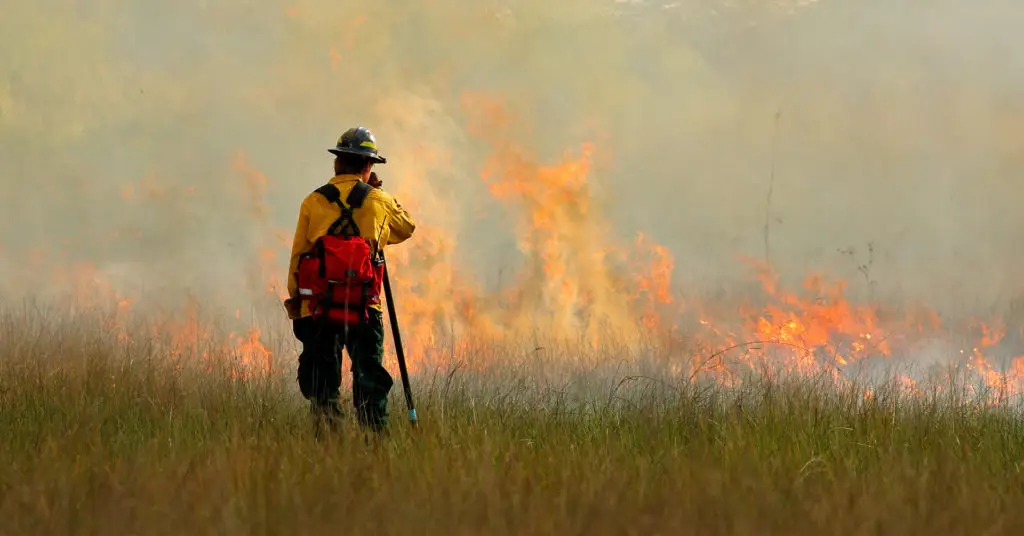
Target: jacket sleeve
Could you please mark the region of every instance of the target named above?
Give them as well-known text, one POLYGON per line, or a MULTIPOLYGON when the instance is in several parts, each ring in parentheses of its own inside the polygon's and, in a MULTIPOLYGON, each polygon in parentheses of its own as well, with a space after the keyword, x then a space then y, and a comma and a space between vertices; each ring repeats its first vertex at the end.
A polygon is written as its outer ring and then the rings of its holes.
POLYGON ((410 214, 399 204, 397 200, 389 196, 388 202, 389 206, 389 214, 388 218, 389 226, 389 234, 388 245, 398 244, 410 238, 415 231, 416 225, 410 214))
POLYGON ((288 273, 288 295, 292 298, 298 297, 296 274, 300 255, 308 251, 312 245, 308 240, 308 228, 310 220, 310 215, 309 198, 307 197, 301 205, 292 245, 288 273))

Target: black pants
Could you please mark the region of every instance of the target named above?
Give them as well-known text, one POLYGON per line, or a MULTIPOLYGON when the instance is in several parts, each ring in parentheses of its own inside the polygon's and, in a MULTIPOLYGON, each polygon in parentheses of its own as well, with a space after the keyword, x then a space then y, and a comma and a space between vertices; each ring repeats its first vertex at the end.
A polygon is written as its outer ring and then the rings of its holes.
POLYGON ((293 332, 303 346, 299 359, 297 377, 301 393, 322 411, 332 412, 340 416, 341 354, 342 347, 346 350, 351 361, 353 402, 360 424, 378 430, 385 428, 388 424, 387 397, 393 385, 393 378, 383 366, 384 327, 381 312, 371 309, 368 324, 348 329, 347 333, 340 329, 323 325, 308 317, 293 321, 293 332))

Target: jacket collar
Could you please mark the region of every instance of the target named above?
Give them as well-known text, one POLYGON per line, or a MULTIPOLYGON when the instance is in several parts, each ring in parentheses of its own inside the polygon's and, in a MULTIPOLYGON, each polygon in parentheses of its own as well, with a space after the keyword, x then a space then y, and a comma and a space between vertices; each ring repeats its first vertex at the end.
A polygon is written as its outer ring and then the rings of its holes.
POLYGON ((332 177, 329 181, 332 184, 336 184, 348 182, 361 181, 361 176, 354 174, 343 174, 332 177))

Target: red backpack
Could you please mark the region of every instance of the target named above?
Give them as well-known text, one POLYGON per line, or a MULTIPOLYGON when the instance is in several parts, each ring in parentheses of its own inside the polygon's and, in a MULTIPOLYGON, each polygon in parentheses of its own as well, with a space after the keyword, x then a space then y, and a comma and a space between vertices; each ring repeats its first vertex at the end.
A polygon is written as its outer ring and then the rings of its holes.
POLYGON ((361 237, 353 216, 353 209, 360 208, 372 186, 358 180, 343 204, 340 200, 340 191, 332 184, 326 184, 315 191, 341 208, 341 214, 324 235, 317 240, 311 250, 300 257, 297 272, 298 291, 300 299, 308 302, 313 318, 335 326, 350 327, 362 324, 368 320, 369 306, 380 303, 380 297, 384 265, 376 251, 372 250, 369 241, 361 237))

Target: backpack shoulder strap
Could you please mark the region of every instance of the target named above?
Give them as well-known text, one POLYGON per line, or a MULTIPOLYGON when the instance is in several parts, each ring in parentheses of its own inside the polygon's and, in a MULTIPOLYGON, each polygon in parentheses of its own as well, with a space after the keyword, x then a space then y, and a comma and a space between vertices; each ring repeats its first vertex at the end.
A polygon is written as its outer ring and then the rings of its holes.
POLYGON ((340 192, 336 186, 332 184, 328 183, 315 190, 315 192, 325 197, 329 202, 333 203, 337 203, 340 199, 340 192))
POLYGON ((362 181, 357 181, 355 185, 354 185, 346 199, 346 203, 353 208, 360 208, 368 194, 373 189, 370 185, 362 181))
POLYGON ((360 231, 354 219, 352 212, 354 208, 360 208, 372 187, 361 181, 357 181, 343 204, 340 199, 340 191, 334 184, 328 183, 314 191, 321 194, 330 202, 338 205, 341 210, 340 217, 328 228, 328 234, 335 235, 340 234, 347 237, 356 237, 361 235, 360 231))

